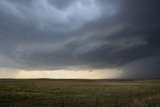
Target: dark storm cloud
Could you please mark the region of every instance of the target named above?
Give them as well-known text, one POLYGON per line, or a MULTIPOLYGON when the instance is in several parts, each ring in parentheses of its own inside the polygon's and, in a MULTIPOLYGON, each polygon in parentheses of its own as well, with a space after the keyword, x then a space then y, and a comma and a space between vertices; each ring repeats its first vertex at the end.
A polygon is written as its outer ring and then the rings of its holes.
MULTIPOLYGON (((151 74, 156 74, 160 69, 155 63, 160 60, 154 60, 150 61, 152 57, 159 57, 160 53, 160 42, 159 44, 160 36, 160 17, 159 13, 160 9, 160 4, 159 0, 150 1, 152 0, 134 0, 130 1, 126 0, 88 0, 89 1, 81 0, 66 0, 28 0, 0 0, 0 57, 4 60, 5 64, 0 60, 1 67, 12 67, 18 69, 61 69, 72 68, 76 69, 105 68, 124 68, 130 64, 133 71, 137 64, 133 63, 134 62, 142 60, 142 62, 146 61, 151 65, 155 65, 158 70, 151 72, 150 69, 153 70, 152 66, 146 70, 147 75, 151 74)), ((146 71, 141 69, 140 74, 146 71)))
POLYGON ((120 77, 125 78, 159 78, 160 74, 159 69, 160 69, 159 65, 160 61, 160 56, 154 56, 156 57, 151 57, 143 59, 133 62, 129 64, 128 64, 122 68, 123 73, 120 76, 120 77))

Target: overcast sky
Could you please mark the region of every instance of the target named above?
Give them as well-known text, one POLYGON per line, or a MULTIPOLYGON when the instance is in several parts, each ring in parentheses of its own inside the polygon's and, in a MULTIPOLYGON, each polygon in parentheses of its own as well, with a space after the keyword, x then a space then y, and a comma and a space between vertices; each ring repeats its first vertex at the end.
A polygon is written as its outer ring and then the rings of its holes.
POLYGON ((52 74, 48 74, 47 74, 46 78, 51 75, 54 78, 57 72, 59 72, 59 78, 71 78, 70 74, 75 72, 77 76, 72 76, 77 78, 78 73, 84 73, 79 78, 108 78, 106 77, 115 78, 160 78, 160 0, 0 0, 0 70, 2 78, 9 77, 16 77, 21 71, 25 74, 22 75, 32 75, 36 70, 36 77, 42 77, 38 75, 45 75, 40 71, 46 71, 52 74), (85 74, 90 76, 85 76, 85 74))

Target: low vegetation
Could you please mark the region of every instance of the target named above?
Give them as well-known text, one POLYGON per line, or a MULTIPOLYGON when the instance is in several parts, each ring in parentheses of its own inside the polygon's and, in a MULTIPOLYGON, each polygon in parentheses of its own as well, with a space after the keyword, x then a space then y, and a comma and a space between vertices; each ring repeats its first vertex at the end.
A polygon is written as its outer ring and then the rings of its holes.
POLYGON ((160 80, 157 79, 153 80, 72 80, 38 79, 27 79, 29 80, 21 79, 14 80, 12 79, 1 79, 0 82, 0 107, 159 107, 160 105, 160 80))

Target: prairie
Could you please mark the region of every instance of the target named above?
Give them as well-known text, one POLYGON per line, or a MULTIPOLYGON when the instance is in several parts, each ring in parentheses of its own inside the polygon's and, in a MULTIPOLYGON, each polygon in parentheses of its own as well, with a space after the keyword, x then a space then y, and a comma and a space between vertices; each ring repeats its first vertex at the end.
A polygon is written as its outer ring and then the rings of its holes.
POLYGON ((105 79, 99 80, 94 80, 68 79, 1 79, 0 82, 0 107, 152 107, 156 107, 160 106, 160 80, 158 79, 154 79, 148 80, 150 79, 138 80, 109 80, 105 79))

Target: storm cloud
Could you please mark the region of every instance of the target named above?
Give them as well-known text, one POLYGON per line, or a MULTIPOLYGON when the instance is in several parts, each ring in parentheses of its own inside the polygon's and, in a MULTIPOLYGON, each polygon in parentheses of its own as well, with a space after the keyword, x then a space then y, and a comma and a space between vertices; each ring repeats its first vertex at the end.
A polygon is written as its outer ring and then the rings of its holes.
POLYGON ((15 69, 40 70, 72 69, 106 69, 110 68, 119 69, 122 73, 121 77, 125 78, 134 76, 134 78, 147 77, 160 77, 160 69, 159 65, 160 59, 160 13, 160 1, 158 0, 151 1, 151 0, 95 0, 40 0, 1 0, 0 3, 0 67, 3 68, 15 69))

